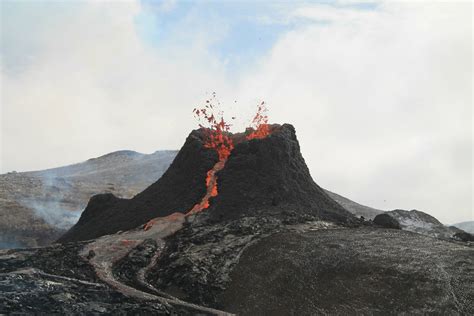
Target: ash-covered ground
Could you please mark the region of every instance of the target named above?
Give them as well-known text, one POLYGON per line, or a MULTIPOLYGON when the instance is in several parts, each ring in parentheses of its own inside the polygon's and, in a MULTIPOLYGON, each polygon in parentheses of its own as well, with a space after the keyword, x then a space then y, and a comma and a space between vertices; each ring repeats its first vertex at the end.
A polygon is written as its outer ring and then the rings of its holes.
POLYGON ((94 313, 219 314, 226 312, 245 315, 365 314, 390 314, 395 313, 469 315, 473 314, 474 250, 471 244, 436 239, 405 231, 362 225, 349 227, 313 218, 303 218, 290 213, 278 218, 272 216, 244 217, 234 220, 209 224, 204 217, 197 216, 192 223, 166 223, 156 226, 156 235, 146 235, 144 230, 138 229, 134 234, 127 232, 105 236, 90 242, 76 242, 36 249, 4 251, 0 256, 0 312, 68 313, 94 313), (171 233, 167 230, 170 225, 179 225, 171 233))

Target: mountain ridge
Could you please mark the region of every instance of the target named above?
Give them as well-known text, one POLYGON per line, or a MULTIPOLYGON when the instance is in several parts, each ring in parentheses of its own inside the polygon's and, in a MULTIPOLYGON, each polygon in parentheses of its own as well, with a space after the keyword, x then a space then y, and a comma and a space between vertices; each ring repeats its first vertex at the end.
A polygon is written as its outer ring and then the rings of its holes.
POLYGON ((78 163, 44 170, 23 172, 11 172, 0 175, 0 248, 6 248, 12 245, 23 247, 34 247, 48 244, 57 239, 69 227, 76 222, 91 197, 100 193, 112 193, 120 197, 132 197, 143 189, 151 177, 160 177, 171 162, 177 152, 175 150, 156 151, 151 154, 143 154, 130 151, 118 151, 110 153, 78 163))
POLYGON ((463 230, 469 233, 474 234, 474 221, 463 221, 465 222, 456 223, 449 226, 453 226, 463 230))

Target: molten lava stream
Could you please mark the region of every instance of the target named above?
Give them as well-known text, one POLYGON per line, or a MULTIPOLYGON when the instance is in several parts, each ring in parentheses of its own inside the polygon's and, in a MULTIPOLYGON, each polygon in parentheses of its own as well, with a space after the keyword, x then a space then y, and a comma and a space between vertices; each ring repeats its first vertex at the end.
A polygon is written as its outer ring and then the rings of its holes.
POLYGON ((209 133, 208 137, 204 145, 207 148, 214 149, 218 155, 219 161, 207 172, 206 183, 206 193, 199 203, 194 206, 191 210, 186 213, 187 216, 198 213, 209 207, 209 199, 218 195, 217 182, 217 178, 216 173, 224 168, 224 166, 234 147, 233 141, 229 134, 230 125, 226 123, 222 117, 218 119, 211 113, 213 108, 211 104, 202 109, 195 109, 194 112, 198 117, 202 117, 210 124, 210 128, 206 129, 209 133))
MULTIPOLYGON (((230 131, 230 125, 224 121, 223 117, 218 118, 212 113, 214 109, 209 99, 205 108, 192 110, 198 119, 202 119, 211 126, 206 128, 200 124, 198 125, 208 131, 208 137, 203 147, 215 150, 218 155, 219 161, 207 172, 206 183, 206 193, 199 203, 186 213, 185 216, 196 214, 206 209, 210 206, 209 198, 218 196, 217 179, 217 172, 223 169, 228 158, 234 148, 234 143, 230 131)), ((252 132, 246 136, 246 140, 266 138, 270 133, 270 126, 268 123, 267 109, 263 101, 257 108, 257 112, 251 123, 252 132)), ((144 225, 144 230, 149 230, 157 220, 153 219, 144 225)))
POLYGON ((206 183, 207 190, 205 196, 201 200, 201 202, 195 205, 186 215, 190 215, 198 213, 209 207, 209 199, 218 195, 217 184, 217 178, 216 173, 221 170, 222 170, 224 166, 227 159, 219 161, 214 165, 212 169, 207 172, 206 183))
MULTIPOLYGON (((191 210, 186 213, 186 216, 198 213, 209 207, 209 199, 218 195, 217 180, 216 173, 224 168, 226 162, 231 153, 234 148, 234 144, 229 132, 230 125, 226 123, 222 117, 218 120, 213 114, 208 112, 213 109, 212 106, 207 106, 203 109, 195 109, 194 112, 198 117, 203 117, 211 126, 209 129, 209 136, 207 141, 204 146, 207 148, 212 148, 218 153, 219 160, 213 167, 212 169, 207 172, 206 183, 207 190, 205 195, 201 200, 201 202, 195 205, 191 210)), ((246 136, 246 140, 266 138, 270 133, 270 127, 268 123, 267 109, 263 101, 257 108, 257 112, 253 119, 251 124, 254 130, 250 134, 246 136)))

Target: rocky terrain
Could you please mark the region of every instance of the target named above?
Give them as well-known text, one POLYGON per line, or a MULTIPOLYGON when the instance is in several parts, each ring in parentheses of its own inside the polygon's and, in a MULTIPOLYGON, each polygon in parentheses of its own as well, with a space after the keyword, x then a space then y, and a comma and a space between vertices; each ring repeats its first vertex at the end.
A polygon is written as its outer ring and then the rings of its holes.
POLYGON ((208 206, 197 213, 187 211, 202 198, 209 171, 216 159, 212 149, 205 146, 204 131, 193 131, 164 176, 132 199, 119 198, 110 193, 98 195, 91 199, 77 224, 60 239, 62 243, 40 248, 0 251, 0 314, 20 313, 41 314, 128 314, 149 313, 165 315, 261 315, 356 314, 428 314, 473 315, 474 249, 472 243, 434 238, 403 230, 385 228, 373 222, 357 218, 334 200, 312 180, 300 152, 294 129, 291 125, 276 126, 268 137, 237 143, 232 154, 218 173, 218 193, 213 195, 208 206))
POLYGON ((472 315, 474 296, 472 287, 473 277, 473 248, 465 245, 446 242, 399 230, 365 228, 335 229, 289 230, 273 234, 250 246, 241 256, 239 262, 230 275, 231 282, 217 297, 216 305, 225 310, 243 315, 277 314, 281 315, 338 314, 417 314, 472 315))
POLYGON ((455 234, 463 232, 462 230, 456 227, 452 226, 448 226, 444 225, 435 218, 428 214, 421 211, 415 210, 408 211, 406 210, 392 210, 384 213, 395 219, 400 225, 401 229, 437 238, 444 239, 451 239, 455 234))
POLYGON ((135 314, 180 315, 214 315, 225 314, 215 310, 180 301, 135 290, 126 291, 127 285, 116 287, 119 283, 114 283, 100 275, 101 270, 95 270, 95 266, 82 256, 80 251, 89 244, 85 242, 66 245, 56 245, 44 248, 35 248, 20 250, 0 250, 0 314, 7 314, 17 313, 24 314, 116 314, 125 315, 130 313, 135 314))
POLYGON ((151 313, 167 315, 219 315, 230 313, 243 315, 270 314, 280 315, 331 314, 446 314, 469 315, 473 314, 474 248, 468 243, 444 241, 401 230, 379 228, 361 224, 354 228, 309 217, 302 218, 295 213, 290 213, 278 218, 263 215, 210 224, 202 213, 190 221, 182 215, 157 220, 150 230, 137 229, 101 237, 93 241, 58 244, 44 248, 19 250, 5 250, 0 253, 0 313, 22 312, 31 313, 121 313, 151 313))
POLYGON ((147 155, 131 151, 119 151, 96 158, 90 159, 85 162, 63 167, 39 171, 18 173, 14 172, 0 175, 0 248, 17 247, 34 247, 48 244, 58 238, 78 220, 82 211, 92 196, 101 193, 112 193, 118 197, 129 198, 141 191, 162 175, 176 155, 176 151, 160 151, 147 155))

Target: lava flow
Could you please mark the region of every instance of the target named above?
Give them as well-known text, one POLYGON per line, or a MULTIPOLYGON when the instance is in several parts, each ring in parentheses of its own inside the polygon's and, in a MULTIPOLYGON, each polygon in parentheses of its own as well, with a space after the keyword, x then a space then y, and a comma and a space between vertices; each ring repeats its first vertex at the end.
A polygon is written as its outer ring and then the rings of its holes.
MULTIPOLYGON (((234 143, 230 129, 230 124, 226 123, 221 112, 216 115, 214 113, 215 109, 210 100, 207 100, 204 108, 199 109, 195 108, 193 112, 198 119, 208 125, 207 127, 201 124, 198 125, 208 132, 207 138, 204 147, 213 149, 217 152, 219 160, 207 173, 206 180, 206 193, 199 203, 186 213, 186 216, 198 213, 206 209, 210 206, 209 199, 218 195, 217 178, 217 173, 224 168, 226 162, 234 147, 234 143)), ((270 134, 270 129, 268 122, 267 109, 263 101, 257 108, 257 112, 252 121, 250 128, 251 132, 244 138, 247 140, 264 138, 270 134)), ((156 221, 153 219, 144 225, 144 229, 147 230, 151 228, 156 221)))
MULTIPOLYGON (((217 178, 216 173, 221 170, 222 170, 230 154, 234 147, 230 132, 230 125, 224 121, 224 117, 217 118, 213 113, 213 106, 207 101, 208 104, 203 109, 194 109, 193 111, 198 118, 203 119, 211 126, 207 129, 209 133, 207 140, 204 146, 216 150, 219 160, 207 173, 206 182, 206 193, 199 203, 194 206, 186 215, 189 215, 197 213, 209 207, 209 198, 217 196, 218 192, 217 185, 217 178)), ((201 129, 205 127, 200 124, 201 129)))

